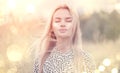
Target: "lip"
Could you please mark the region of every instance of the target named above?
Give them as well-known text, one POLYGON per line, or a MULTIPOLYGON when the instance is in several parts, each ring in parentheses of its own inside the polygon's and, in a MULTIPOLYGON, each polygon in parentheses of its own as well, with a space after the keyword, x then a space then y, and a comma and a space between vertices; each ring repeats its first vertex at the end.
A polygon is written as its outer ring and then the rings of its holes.
POLYGON ((63 33, 67 31, 67 29, 59 29, 60 32, 63 33))

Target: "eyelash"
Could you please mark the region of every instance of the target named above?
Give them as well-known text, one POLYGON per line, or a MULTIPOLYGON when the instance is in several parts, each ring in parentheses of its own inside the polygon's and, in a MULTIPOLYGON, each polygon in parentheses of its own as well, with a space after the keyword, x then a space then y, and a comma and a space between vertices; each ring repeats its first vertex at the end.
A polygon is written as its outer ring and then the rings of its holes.
MULTIPOLYGON (((71 19, 67 19, 64 21, 68 22, 72 22, 72 20, 71 19)), ((55 20, 56 23, 61 22, 61 20, 55 20)))
POLYGON ((56 23, 60 22, 60 20, 55 20, 56 23))

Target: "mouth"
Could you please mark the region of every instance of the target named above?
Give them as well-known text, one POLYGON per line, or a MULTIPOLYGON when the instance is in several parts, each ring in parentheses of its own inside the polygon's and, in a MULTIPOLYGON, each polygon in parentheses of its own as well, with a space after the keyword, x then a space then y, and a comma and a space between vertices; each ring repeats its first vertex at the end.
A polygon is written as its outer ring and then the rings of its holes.
POLYGON ((62 33, 64 33, 68 30, 66 29, 60 29, 58 30, 62 33))

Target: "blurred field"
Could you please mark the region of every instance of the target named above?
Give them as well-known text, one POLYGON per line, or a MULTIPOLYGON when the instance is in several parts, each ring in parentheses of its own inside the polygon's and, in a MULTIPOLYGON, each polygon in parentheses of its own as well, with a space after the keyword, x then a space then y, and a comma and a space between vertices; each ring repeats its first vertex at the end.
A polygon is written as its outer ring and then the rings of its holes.
POLYGON ((97 69, 100 70, 101 70, 101 72, 97 71, 97 73, 112 73, 112 70, 113 68, 117 68, 118 72, 113 72, 114 73, 119 73, 120 71, 120 38, 115 41, 107 41, 94 43, 84 42, 83 45, 83 49, 87 50, 88 52, 89 50, 89 54, 90 52, 95 60, 97 69), (104 63, 103 63, 105 59, 108 59, 108 61, 104 63), (105 66, 105 64, 107 64, 108 62, 108 66, 105 66), (101 69, 100 66, 103 66, 101 69), (110 65, 109 63, 110 61, 110 65))
MULTIPOLYGON (((43 33, 45 29, 44 28, 48 19, 50 12, 51 14, 51 9, 63 1, 63 0, 58 1, 54 0, 51 1, 47 0, 19 0, 0 0, 0 73, 32 73, 33 65, 33 60, 34 49, 30 49, 36 39, 40 38, 43 33)), ((93 57, 96 63, 96 73, 120 73, 120 1, 118 0, 72 0, 72 5, 78 9, 80 20, 80 27, 82 31, 83 37, 82 35, 83 43, 83 49, 89 52, 93 57)), ((67 0, 65 0, 69 2, 71 1, 67 0)))

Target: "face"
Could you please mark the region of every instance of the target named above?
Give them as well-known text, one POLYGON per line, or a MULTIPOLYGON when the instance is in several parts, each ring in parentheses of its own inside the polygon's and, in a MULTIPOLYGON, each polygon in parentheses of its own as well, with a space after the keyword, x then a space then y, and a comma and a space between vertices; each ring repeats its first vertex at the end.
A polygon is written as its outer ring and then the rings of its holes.
POLYGON ((52 26, 52 28, 56 37, 59 38, 67 38, 71 37, 71 36, 73 32, 73 27, 72 20, 72 16, 68 10, 66 9, 60 9, 56 11, 53 17, 52 26))

